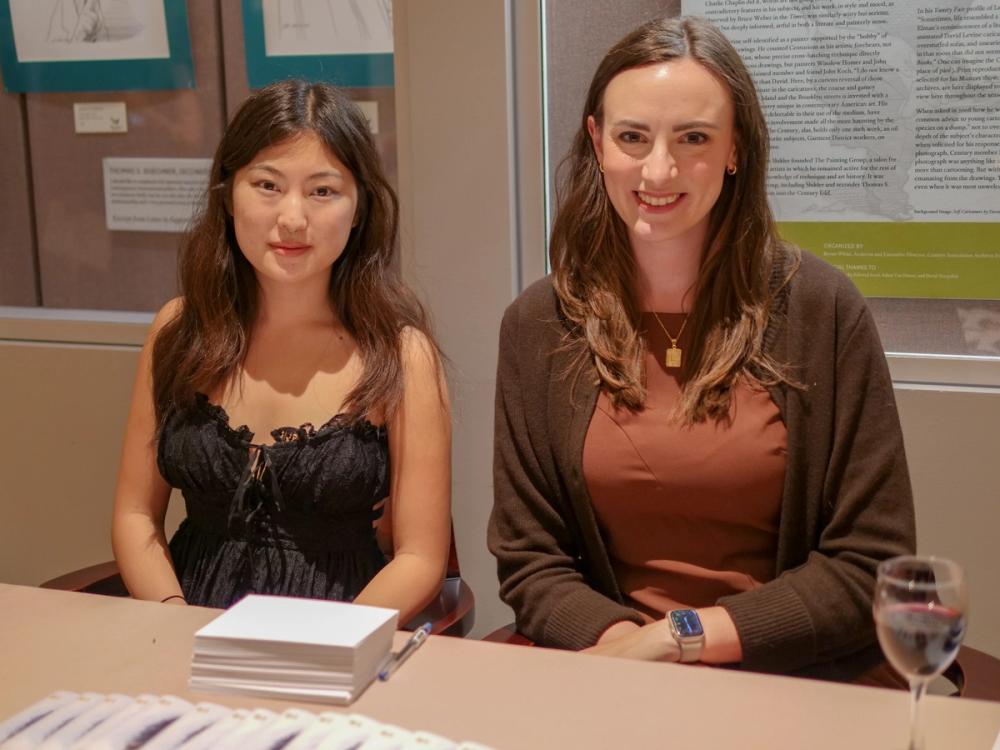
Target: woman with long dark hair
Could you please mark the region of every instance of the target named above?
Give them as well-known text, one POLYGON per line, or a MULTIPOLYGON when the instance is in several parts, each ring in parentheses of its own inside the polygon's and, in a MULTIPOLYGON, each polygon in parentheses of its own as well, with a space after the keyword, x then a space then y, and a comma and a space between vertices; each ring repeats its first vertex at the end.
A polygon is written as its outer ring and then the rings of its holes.
POLYGON ((168 303, 156 317, 141 357, 125 438, 114 511, 113 544, 124 582, 136 598, 224 607, 251 592, 349 600, 399 609, 403 623, 438 592, 446 565, 450 530, 450 420, 440 356, 421 306, 399 278, 396 257, 398 201, 387 182, 364 116, 340 91, 327 85, 285 80, 254 93, 234 115, 215 154, 206 203, 186 239, 179 262, 182 296, 168 303), (182 489, 188 515, 168 546, 163 520, 171 487, 182 489))
POLYGON ((488 543, 498 560, 502 596, 515 610, 519 630, 542 645, 654 660, 740 664, 747 669, 854 677, 879 661, 870 608, 877 562, 915 547, 912 500, 892 386, 877 332, 862 297, 843 274, 780 240, 766 195, 768 133, 753 81, 733 47, 715 27, 700 18, 655 20, 635 30, 608 52, 596 71, 565 169, 551 242, 552 274, 526 290, 506 312, 501 331, 496 413, 495 498, 488 543))

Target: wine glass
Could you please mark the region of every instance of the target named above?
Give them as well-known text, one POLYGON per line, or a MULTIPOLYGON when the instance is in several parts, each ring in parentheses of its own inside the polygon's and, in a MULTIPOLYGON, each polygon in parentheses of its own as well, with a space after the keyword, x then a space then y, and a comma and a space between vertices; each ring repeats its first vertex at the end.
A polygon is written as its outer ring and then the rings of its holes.
POLYGON ((960 566, 951 560, 936 557, 902 556, 883 561, 878 566, 873 611, 879 643, 890 664, 910 682, 911 698, 909 750, 923 750, 919 716, 920 702, 929 682, 944 671, 957 655, 966 627, 967 593, 964 574, 960 566))

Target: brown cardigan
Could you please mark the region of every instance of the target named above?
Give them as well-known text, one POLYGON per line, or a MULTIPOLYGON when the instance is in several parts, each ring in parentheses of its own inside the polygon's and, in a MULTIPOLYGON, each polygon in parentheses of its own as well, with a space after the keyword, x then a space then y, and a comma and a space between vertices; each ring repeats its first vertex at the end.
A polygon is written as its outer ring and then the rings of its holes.
MULTIPOLYGON (((771 390, 788 432, 787 466, 781 508, 775 579, 752 591, 720 598, 740 634, 745 669, 851 679, 878 661, 871 610, 876 564, 883 559, 915 550, 912 496, 890 376, 875 325, 861 295, 843 274, 805 252, 789 284, 781 287, 786 259, 777 263, 772 280, 775 302, 764 345, 776 360, 793 365, 793 375, 808 388, 775 387, 771 390)), ((571 355, 561 346, 566 330, 549 277, 527 288, 505 312, 501 329, 495 412, 494 503, 488 531, 488 547, 497 558, 501 597, 515 610, 518 630, 541 645, 577 649, 592 645, 606 628, 620 620, 642 621, 637 612, 624 606, 591 504, 582 470, 583 444, 598 394, 596 373, 588 362, 577 378, 571 370, 571 355)))

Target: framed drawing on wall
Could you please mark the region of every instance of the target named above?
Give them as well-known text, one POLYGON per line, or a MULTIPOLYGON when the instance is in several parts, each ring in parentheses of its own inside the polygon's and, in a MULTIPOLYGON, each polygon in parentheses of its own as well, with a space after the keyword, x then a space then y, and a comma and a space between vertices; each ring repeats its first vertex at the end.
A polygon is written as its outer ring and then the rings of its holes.
POLYGON ((59 92, 147 90, 195 87, 186 4, 181 0, 0 0, 0 64, 6 89, 15 92, 59 92))
POLYGON ((294 77, 327 82, 350 88, 390 87, 394 85, 393 56, 392 0, 242 0, 247 72, 250 88, 259 88, 277 80, 294 77))

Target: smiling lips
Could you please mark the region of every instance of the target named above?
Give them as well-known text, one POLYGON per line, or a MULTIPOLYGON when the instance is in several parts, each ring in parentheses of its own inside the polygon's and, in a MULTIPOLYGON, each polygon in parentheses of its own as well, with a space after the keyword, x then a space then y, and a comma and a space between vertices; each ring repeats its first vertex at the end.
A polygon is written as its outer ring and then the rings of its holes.
POLYGON ((684 195, 680 193, 675 193, 664 195, 655 195, 639 191, 635 191, 640 203, 648 207, 657 208, 663 207, 674 204, 684 195))

